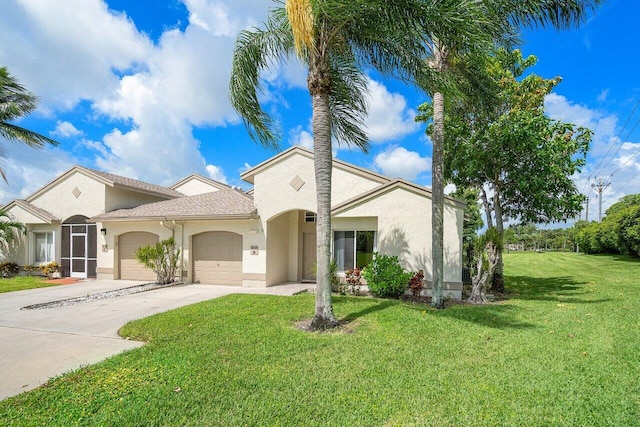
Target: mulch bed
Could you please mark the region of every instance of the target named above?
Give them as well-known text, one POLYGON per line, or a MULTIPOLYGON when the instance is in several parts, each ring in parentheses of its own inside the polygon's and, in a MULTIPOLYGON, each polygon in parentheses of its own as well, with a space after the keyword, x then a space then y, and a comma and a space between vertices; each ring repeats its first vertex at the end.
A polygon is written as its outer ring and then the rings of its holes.
POLYGON ((53 279, 47 280, 43 283, 58 284, 64 285, 69 284, 73 284, 83 279, 76 278, 66 277, 68 278, 53 279))

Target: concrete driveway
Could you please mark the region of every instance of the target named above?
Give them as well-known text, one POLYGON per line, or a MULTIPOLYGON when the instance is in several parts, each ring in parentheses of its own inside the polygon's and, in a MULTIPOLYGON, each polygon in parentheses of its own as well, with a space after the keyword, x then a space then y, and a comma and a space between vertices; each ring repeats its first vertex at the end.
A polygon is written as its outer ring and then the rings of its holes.
POLYGON ((196 284, 182 285, 108 299, 92 301, 64 307, 33 310, 20 310, 29 305, 75 297, 136 285, 144 282, 95 280, 88 280, 66 285, 0 294, 0 387, 0 400, 37 387, 47 382, 49 378, 101 360, 126 350, 142 346, 141 342, 122 340, 116 332, 129 321, 190 304, 234 293, 253 293, 279 295, 291 295, 309 288, 309 284, 294 284, 265 288, 252 288, 196 284))

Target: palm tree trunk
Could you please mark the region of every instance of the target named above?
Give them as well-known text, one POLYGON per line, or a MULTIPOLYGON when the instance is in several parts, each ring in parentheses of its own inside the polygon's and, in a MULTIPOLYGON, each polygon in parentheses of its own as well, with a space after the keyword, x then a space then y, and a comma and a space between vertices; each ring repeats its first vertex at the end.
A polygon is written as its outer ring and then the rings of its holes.
POLYGON ((433 98, 434 122, 432 140, 433 147, 432 160, 432 260, 432 306, 439 308, 444 308, 443 291, 443 271, 444 267, 443 252, 444 230, 444 190, 443 167, 444 160, 443 155, 444 133, 444 98, 441 92, 435 92, 433 98))
POLYGON ((317 198, 317 220, 316 224, 317 242, 317 270, 315 315, 310 326, 310 330, 322 330, 335 327, 339 324, 334 314, 331 299, 331 270, 330 266, 331 224, 331 196, 332 158, 331 119, 329 103, 328 68, 322 60, 310 61, 310 70, 308 80, 309 89, 312 97, 312 124, 314 136, 314 162, 317 198))

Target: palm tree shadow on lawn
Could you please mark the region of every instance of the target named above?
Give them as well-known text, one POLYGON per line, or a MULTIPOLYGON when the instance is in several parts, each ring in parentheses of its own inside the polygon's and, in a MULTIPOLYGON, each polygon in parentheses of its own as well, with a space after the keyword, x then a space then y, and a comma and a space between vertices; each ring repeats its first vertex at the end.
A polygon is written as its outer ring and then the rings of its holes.
POLYGON ((571 276, 559 277, 550 277, 544 278, 525 276, 505 276, 505 282, 508 292, 506 296, 506 300, 515 300, 560 301, 565 303, 580 304, 587 304, 600 303, 610 301, 610 299, 598 299, 598 300, 582 298, 581 296, 589 294, 584 288, 587 282, 576 281, 571 276))

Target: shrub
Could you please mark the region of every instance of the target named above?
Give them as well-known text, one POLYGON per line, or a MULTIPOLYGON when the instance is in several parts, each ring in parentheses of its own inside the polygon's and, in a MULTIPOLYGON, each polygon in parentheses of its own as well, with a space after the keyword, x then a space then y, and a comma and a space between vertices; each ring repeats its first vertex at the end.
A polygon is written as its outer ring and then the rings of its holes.
POLYGON ((414 274, 409 281, 408 287, 412 293, 414 298, 418 298, 421 292, 424 288, 424 282, 423 284, 424 276, 423 270, 419 270, 418 272, 414 274))
POLYGON ((358 268, 354 269, 350 269, 345 272, 345 283, 340 283, 338 290, 341 295, 359 295, 361 285, 361 274, 362 270, 358 268))
POLYGON ((0 263, 0 276, 3 277, 10 277, 15 275, 18 274, 19 270, 19 266, 15 263, 6 261, 7 262, 0 263))
POLYGON ((40 265, 39 268, 45 276, 47 276, 55 272, 60 272, 61 270, 61 266, 54 261, 54 262, 49 263, 40 265))
POLYGON ((158 284, 165 284, 172 283, 175 279, 178 268, 180 250, 176 248, 174 238, 170 238, 159 242, 154 246, 149 245, 144 247, 139 248, 136 252, 136 258, 147 268, 153 270, 156 274, 158 284))
POLYGON ((367 285, 371 293, 376 297, 389 298, 397 298, 403 295, 408 286, 408 281, 414 274, 405 272, 396 256, 382 255, 378 253, 374 253, 373 261, 366 267, 362 270, 362 275, 367 281, 367 285))

